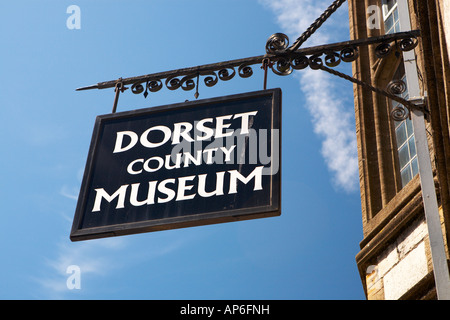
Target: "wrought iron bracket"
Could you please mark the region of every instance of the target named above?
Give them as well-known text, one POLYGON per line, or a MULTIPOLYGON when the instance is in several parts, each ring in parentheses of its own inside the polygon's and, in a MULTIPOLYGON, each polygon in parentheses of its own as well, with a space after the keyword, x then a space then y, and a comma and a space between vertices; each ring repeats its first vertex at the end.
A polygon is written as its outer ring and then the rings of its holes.
POLYGON ((289 45, 289 39, 286 35, 279 33, 273 34, 268 40, 266 44, 266 51, 277 56, 273 58, 274 64, 273 72, 279 75, 287 75, 291 74, 293 70, 299 70, 309 67, 315 70, 322 70, 351 82, 396 101, 402 104, 393 108, 391 115, 392 119, 396 121, 402 121, 409 117, 411 110, 415 109, 423 112, 427 116, 429 112, 425 104, 417 104, 404 99, 400 95, 406 90, 406 84, 400 80, 391 81, 386 89, 376 88, 370 84, 342 73, 336 70, 330 69, 338 66, 341 61, 346 62, 354 62, 359 56, 358 48, 364 45, 377 44, 375 48, 375 55, 381 60, 389 55, 394 51, 398 55, 402 52, 413 50, 417 46, 418 42, 417 37, 421 35, 419 30, 414 31, 398 33, 371 38, 363 40, 350 41, 344 46, 328 45, 323 47, 322 52, 316 53, 308 56, 299 51, 291 51, 289 45))
POLYGON ((410 109, 415 110, 417 110, 423 113, 425 117, 426 120, 429 120, 429 117, 430 113, 428 107, 428 101, 426 96, 422 97, 415 97, 411 98, 408 100, 414 107, 410 109))
POLYGON ((267 88, 267 72, 269 67, 276 75, 285 76, 290 74, 295 70, 300 70, 309 67, 315 70, 323 70, 369 89, 399 102, 405 107, 395 107, 390 116, 395 120, 406 119, 409 115, 411 109, 419 108, 426 113, 426 107, 419 106, 404 99, 398 95, 401 89, 405 87, 404 83, 398 81, 390 83, 388 91, 377 88, 360 80, 331 69, 338 66, 342 62, 354 62, 359 56, 359 47, 377 44, 375 51, 376 56, 381 59, 389 55, 393 49, 398 53, 412 50, 418 45, 417 37, 421 35, 418 30, 385 35, 366 39, 349 41, 307 48, 299 48, 346 0, 334 0, 333 2, 289 48, 289 39, 285 34, 276 33, 269 37, 266 43, 266 54, 258 56, 181 69, 110 81, 101 82, 93 85, 76 89, 77 91, 93 89, 104 89, 114 87, 116 91, 112 113, 116 111, 119 93, 127 89, 126 85, 131 85, 131 91, 135 94, 143 94, 146 99, 150 92, 156 92, 162 89, 164 85, 170 90, 181 88, 186 91, 196 89, 194 96, 197 100, 199 93, 199 80, 202 76, 205 86, 210 87, 214 86, 220 81, 229 81, 235 77, 237 68, 237 74, 242 78, 250 78, 253 74, 252 65, 261 64, 264 71, 263 89, 267 88), (394 41, 396 46, 391 46, 394 41))
MULTIPOLYGON (((174 70, 115 80, 100 82, 96 84, 75 89, 78 91, 96 89, 116 88, 117 84, 120 83, 120 91, 124 92, 131 85, 131 91, 135 94, 143 94, 145 98, 151 93, 157 92, 165 86, 170 90, 176 90, 180 88, 185 91, 196 89, 195 97, 198 97, 199 81, 201 77, 206 87, 213 87, 221 81, 229 81, 237 75, 242 78, 250 78, 253 74, 252 65, 260 65, 265 72, 264 87, 267 83, 267 69, 270 68, 275 74, 283 76, 289 75, 295 70, 300 70, 309 67, 313 69, 321 69, 321 66, 333 68, 343 62, 353 62, 359 57, 359 47, 377 44, 374 52, 381 58, 386 56, 393 50, 410 50, 415 47, 420 31, 405 32, 349 41, 298 49, 294 51, 290 50, 288 37, 280 33, 276 33, 269 38, 266 44, 266 54, 242 59, 233 60, 187 68, 174 70), (391 46, 394 41, 397 46, 391 46)), ((116 89, 117 100, 118 94, 116 89)), ((117 106, 116 102, 114 110, 117 106)))

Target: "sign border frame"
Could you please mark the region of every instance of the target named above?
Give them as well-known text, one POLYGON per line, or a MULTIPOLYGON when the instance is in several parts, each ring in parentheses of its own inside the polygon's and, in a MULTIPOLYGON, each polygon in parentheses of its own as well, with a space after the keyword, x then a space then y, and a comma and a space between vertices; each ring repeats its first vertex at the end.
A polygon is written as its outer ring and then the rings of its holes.
POLYGON ((97 116, 95 122, 88 155, 85 168, 70 235, 70 241, 76 241, 103 238, 183 228, 262 218, 281 215, 281 168, 282 160, 281 139, 282 111, 281 88, 270 89, 245 93, 185 102, 128 111, 107 114, 97 116), (99 137, 102 127, 102 122, 120 118, 130 118, 137 116, 179 109, 195 109, 195 107, 224 102, 230 102, 243 99, 263 96, 272 95, 272 129, 277 122, 279 126, 279 159, 277 177, 276 182, 272 174, 270 179, 271 197, 270 205, 212 212, 207 213, 193 214, 186 216, 173 217, 110 225, 98 227, 80 228, 84 214, 84 210, 87 200, 89 188, 88 187, 98 150, 99 137))

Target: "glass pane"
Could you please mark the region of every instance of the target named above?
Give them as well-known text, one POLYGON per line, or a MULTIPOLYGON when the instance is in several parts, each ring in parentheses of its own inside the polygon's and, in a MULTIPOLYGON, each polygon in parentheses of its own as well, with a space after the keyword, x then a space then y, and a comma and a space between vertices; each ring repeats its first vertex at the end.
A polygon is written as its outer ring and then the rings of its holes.
POLYGON ((399 154, 399 164, 401 169, 408 163, 410 159, 409 152, 408 144, 405 144, 401 149, 400 147, 399 154))
POLYGON ((412 158, 416 155, 415 138, 413 135, 409 140, 408 142, 410 151, 410 158, 412 158))
POLYGON ((386 33, 390 33, 390 31, 393 25, 393 18, 392 14, 386 19, 385 24, 385 31, 386 33))
MULTIPOLYGON (((402 121, 395 121, 395 130, 399 163, 402 183, 404 187, 418 172, 418 163, 415 144, 414 130, 411 119, 407 119, 402 121)), ((400 31, 399 29, 398 12, 395 1, 390 1, 392 10, 391 11, 391 15, 385 20, 387 25, 389 22, 390 32, 396 32, 400 31)), ((394 76, 394 79, 402 79, 406 83, 406 78, 403 64, 400 64, 400 66, 397 70, 394 76)), ((404 93, 399 96, 403 97, 407 101, 409 98, 409 94, 407 88, 404 93)), ((394 101, 392 101, 393 108, 401 105, 394 101)), ((388 1, 386 0, 383 7, 387 9, 388 1)))
POLYGON ((397 0, 387 0, 386 2, 388 10, 388 11, 392 9, 397 2, 397 0))
MULTIPOLYGON (((409 95, 407 89, 402 95, 405 100, 408 100, 409 99, 409 95)), ((406 81, 405 82, 406 84, 406 81)))
POLYGON ((403 121, 397 128, 395 131, 396 131, 397 143, 397 148, 398 148, 402 145, 403 145, 407 138, 405 121, 404 123, 403 121))
POLYGON ((413 177, 419 173, 418 162, 417 158, 416 156, 412 162, 411 161, 412 173, 413 177))
POLYGON ((411 120, 407 119, 404 121, 406 122, 407 136, 408 137, 410 137, 413 133, 413 125, 411 120))
POLYGON ((411 170, 410 166, 408 165, 405 169, 401 171, 402 186, 404 186, 412 179, 411 170))

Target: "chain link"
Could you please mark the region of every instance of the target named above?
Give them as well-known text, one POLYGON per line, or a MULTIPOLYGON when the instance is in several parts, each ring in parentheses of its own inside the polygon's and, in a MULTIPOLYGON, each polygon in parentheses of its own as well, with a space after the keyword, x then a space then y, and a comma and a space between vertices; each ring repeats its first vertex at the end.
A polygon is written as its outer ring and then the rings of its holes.
POLYGON ((335 0, 322 14, 319 18, 317 18, 305 32, 295 41, 291 47, 286 50, 293 52, 292 51, 296 50, 313 34, 314 34, 317 29, 319 29, 322 24, 341 6, 346 0, 335 0))

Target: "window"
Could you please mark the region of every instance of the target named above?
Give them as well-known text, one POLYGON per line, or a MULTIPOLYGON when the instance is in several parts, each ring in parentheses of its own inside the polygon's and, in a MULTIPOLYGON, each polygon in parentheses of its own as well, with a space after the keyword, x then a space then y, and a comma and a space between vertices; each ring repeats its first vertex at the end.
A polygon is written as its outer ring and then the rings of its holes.
POLYGON ((400 32, 400 26, 398 12, 397 0, 383 0, 383 8, 382 13, 383 11, 383 17, 385 28, 385 33, 388 34, 393 33, 400 32))
MULTIPOLYGON (((414 132, 412 122, 408 117, 406 120, 400 121, 395 121, 395 130, 397 146, 399 164, 402 186, 403 188, 418 172, 418 163, 415 142, 414 132)), ((403 62, 401 64, 394 78, 403 80, 406 84, 406 79, 403 62)), ((404 107, 396 101, 392 101, 392 107, 394 108, 398 106, 404 107)), ((408 98, 408 89, 401 96, 407 100, 408 98)))
MULTIPOLYGON (((399 166, 402 188, 418 173, 418 164, 413 127, 410 118, 399 122, 395 120, 395 131, 399 166)), ((385 31, 386 34, 401 32, 400 26, 397 0, 382 0, 382 8, 385 31)), ((400 65, 393 79, 400 79, 406 83, 406 79, 403 62, 400 65)), ((404 108, 402 105, 395 101, 391 101, 393 109, 394 108, 399 106, 404 108)), ((408 89, 401 95, 404 99, 408 99, 408 89)))

